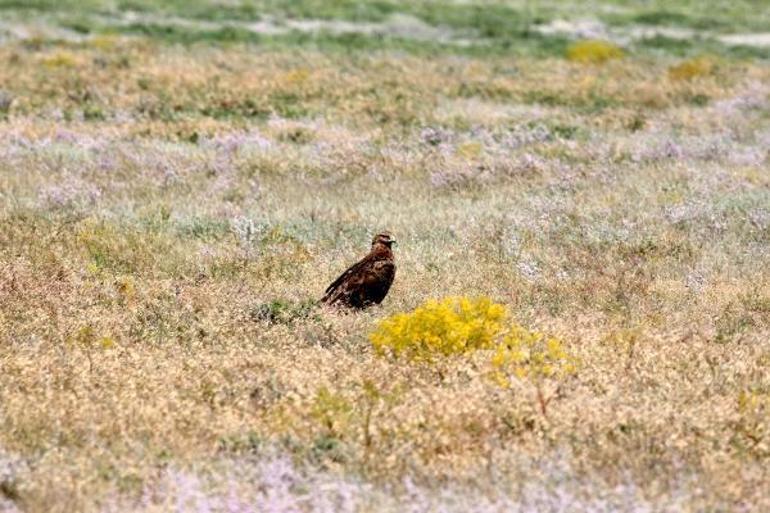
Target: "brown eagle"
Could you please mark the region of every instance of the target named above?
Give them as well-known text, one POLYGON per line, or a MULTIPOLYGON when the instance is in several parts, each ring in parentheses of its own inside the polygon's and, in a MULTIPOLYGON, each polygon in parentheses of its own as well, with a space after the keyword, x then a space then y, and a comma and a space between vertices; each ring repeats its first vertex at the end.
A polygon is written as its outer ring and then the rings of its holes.
POLYGON ((390 233, 386 231, 378 234, 373 238, 371 251, 361 260, 349 268, 333 282, 327 288, 321 302, 331 305, 337 305, 351 308, 362 309, 381 302, 387 294, 394 279, 396 269, 394 261, 394 255, 391 248, 396 242, 390 233))

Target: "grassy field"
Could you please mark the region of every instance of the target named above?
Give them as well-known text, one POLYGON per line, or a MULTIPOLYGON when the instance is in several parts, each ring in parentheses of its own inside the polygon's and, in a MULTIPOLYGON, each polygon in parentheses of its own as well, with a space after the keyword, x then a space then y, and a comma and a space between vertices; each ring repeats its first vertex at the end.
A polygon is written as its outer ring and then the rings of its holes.
POLYGON ((0 0, 0 512, 138 511, 221 512, 755 512, 770 511, 770 46, 764 46, 770 11, 761 1, 542 2, 328 1, 0 0), (575 366, 569 373, 496 379, 493 351, 483 350, 417 362, 374 351, 369 337, 383 319, 446 296, 487 297, 504 306, 510 321, 557 338, 575 366), (387 228, 398 238, 396 283, 381 306, 349 316, 315 305, 327 284, 367 250, 373 234, 387 228))

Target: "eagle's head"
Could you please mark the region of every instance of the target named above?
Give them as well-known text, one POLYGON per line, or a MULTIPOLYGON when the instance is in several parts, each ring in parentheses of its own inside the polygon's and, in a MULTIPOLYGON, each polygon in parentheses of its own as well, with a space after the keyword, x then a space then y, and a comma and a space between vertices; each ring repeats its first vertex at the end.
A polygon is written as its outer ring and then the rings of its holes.
POLYGON ((380 244, 381 244, 389 248, 393 245, 397 243, 395 239, 389 231, 384 231, 377 234, 374 238, 372 242, 372 248, 380 244))

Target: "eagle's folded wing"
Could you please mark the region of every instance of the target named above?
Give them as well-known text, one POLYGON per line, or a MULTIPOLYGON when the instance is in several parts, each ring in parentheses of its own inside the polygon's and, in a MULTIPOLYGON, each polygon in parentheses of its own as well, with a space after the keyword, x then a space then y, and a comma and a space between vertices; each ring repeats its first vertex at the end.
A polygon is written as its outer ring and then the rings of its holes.
POLYGON ((364 281, 364 270, 368 265, 370 260, 368 256, 349 268, 344 272, 333 282, 328 286, 321 300, 323 303, 333 304, 343 297, 350 295, 352 291, 364 281))

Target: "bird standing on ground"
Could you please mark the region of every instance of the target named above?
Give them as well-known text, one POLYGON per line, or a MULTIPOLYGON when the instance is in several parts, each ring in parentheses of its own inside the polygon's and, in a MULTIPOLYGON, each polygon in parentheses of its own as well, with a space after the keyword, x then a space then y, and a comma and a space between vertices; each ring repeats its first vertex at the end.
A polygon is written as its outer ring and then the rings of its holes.
POLYGON ((378 234, 374 237, 371 250, 364 258, 349 268, 333 282, 327 288, 321 302, 331 305, 335 305, 358 309, 363 309, 375 304, 379 304, 387 294, 394 279, 396 267, 394 261, 394 256, 391 246, 396 243, 390 232, 385 231, 378 234))

